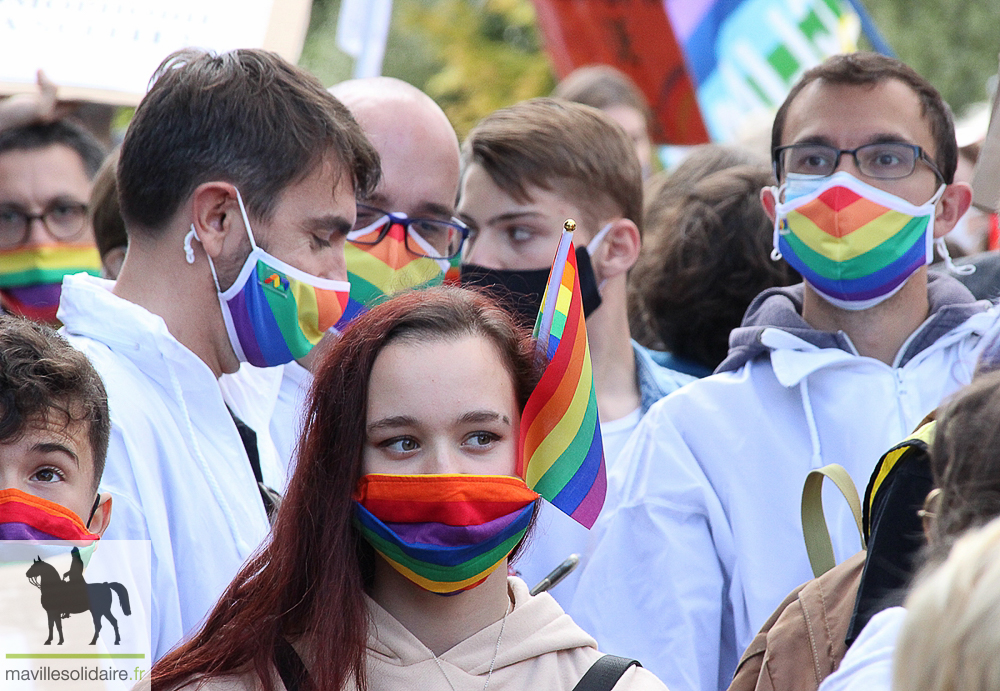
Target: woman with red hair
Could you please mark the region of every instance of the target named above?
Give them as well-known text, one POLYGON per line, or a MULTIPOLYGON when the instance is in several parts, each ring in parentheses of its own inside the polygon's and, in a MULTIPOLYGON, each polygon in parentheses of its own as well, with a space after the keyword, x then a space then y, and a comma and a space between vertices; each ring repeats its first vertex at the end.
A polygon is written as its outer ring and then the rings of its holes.
MULTIPOLYGON (((295 471, 269 541, 238 575, 198 633, 155 665, 150 680, 156 691, 172 689, 324 691, 342 689, 521 689, 531 687, 571 690, 601 656, 593 639, 573 623, 549 595, 531 596, 522 580, 507 575, 507 565, 523 541, 539 499, 515 473, 520 415, 540 373, 533 345, 504 311, 479 294, 458 288, 441 287, 398 296, 357 319, 317 367, 295 471)), ((617 680, 599 688, 664 689, 647 671, 631 666, 617 680)))

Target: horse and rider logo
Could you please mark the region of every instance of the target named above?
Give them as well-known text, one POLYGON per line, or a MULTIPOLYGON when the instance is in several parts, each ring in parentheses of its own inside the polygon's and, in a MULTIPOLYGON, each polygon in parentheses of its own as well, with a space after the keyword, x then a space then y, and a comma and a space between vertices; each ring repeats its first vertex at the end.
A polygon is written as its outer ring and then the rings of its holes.
POLYGON ((72 559, 70 570, 61 579, 56 568, 36 557, 26 574, 30 582, 41 590, 41 604, 48 617, 48 638, 44 644, 50 645, 53 638, 53 626, 59 633, 59 646, 64 642, 61 619, 74 614, 90 611, 95 630, 91 645, 95 645, 102 627, 102 617, 110 621, 115 633, 115 645, 121 644, 117 619, 111 614, 112 593, 117 594, 122 612, 127 616, 131 615, 128 589, 118 582, 87 583, 83 576, 83 561, 78 550, 75 546, 71 551, 72 559))

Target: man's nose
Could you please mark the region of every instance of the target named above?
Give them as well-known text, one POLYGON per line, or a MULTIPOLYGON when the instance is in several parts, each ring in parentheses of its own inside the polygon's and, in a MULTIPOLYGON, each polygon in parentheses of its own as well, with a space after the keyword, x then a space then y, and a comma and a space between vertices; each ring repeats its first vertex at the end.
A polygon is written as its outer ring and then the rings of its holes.
POLYGON ((857 165, 855 158, 853 154, 845 151, 840 153, 838 163, 833 173, 843 171, 848 173, 857 178, 861 178, 862 174, 857 165))
POLYGON ((36 216, 27 220, 28 230, 26 236, 25 245, 36 245, 49 244, 57 240, 49 231, 42 218, 36 216))
POLYGON ((483 238, 470 236, 466 241, 463 260, 465 263, 472 264, 486 268, 493 269, 501 269, 505 268, 500 259, 499 253, 494 244, 483 238))

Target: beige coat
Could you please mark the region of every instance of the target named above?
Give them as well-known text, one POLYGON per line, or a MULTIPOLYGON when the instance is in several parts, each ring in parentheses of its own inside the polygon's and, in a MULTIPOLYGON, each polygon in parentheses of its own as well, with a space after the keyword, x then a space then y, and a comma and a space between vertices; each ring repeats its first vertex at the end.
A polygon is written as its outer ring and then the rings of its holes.
MULTIPOLYGON (((537 689, 549 691, 570 691, 593 663, 601 657, 594 639, 576 625, 549 594, 531 597, 524 582, 517 578, 509 578, 509 586, 514 595, 514 608, 508 616, 489 686, 490 691, 537 689)), ((431 651, 374 601, 368 600, 371 625, 369 645, 369 691, 398 691, 404 689, 450 689, 449 681, 457 691, 483 691, 502 624, 498 621, 458 644, 440 656, 440 669, 431 651)), ((633 667, 624 674, 615 687, 615 691, 666 691, 666 686, 646 670, 633 667)), ((200 687, 205 691, 256 691, 261 687, 256 679, 244 675, 216 679, 200 687)), ((191 683, 181 691, 195 691, 197 684, 191 683)), ((139 685, 136 689, 148 689, 148 685, 139 685)))

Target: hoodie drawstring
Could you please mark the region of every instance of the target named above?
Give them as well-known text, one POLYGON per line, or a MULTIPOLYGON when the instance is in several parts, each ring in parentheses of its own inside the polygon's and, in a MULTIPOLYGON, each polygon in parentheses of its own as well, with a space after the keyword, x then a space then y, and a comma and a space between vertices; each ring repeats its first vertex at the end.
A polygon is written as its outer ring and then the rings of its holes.
POLYGON ((237 548, 242 552, 248 552, 248 546, 238 533, 238 524, 227 500, 226 495, 222 490, 201 451, 192 422, 191 416, 185 402, 183 389, 173 368, 169 364, 166 368, 181 410, 187 433, 192 444, 195 456, 210 487, 212 493, 224 514, 237 548))
POLYGON ((800 390, 812 448, 811 468, 816 469, 823 466, 819 436, 808 388, 808 378, 804 377, 800 383, 800 390))

